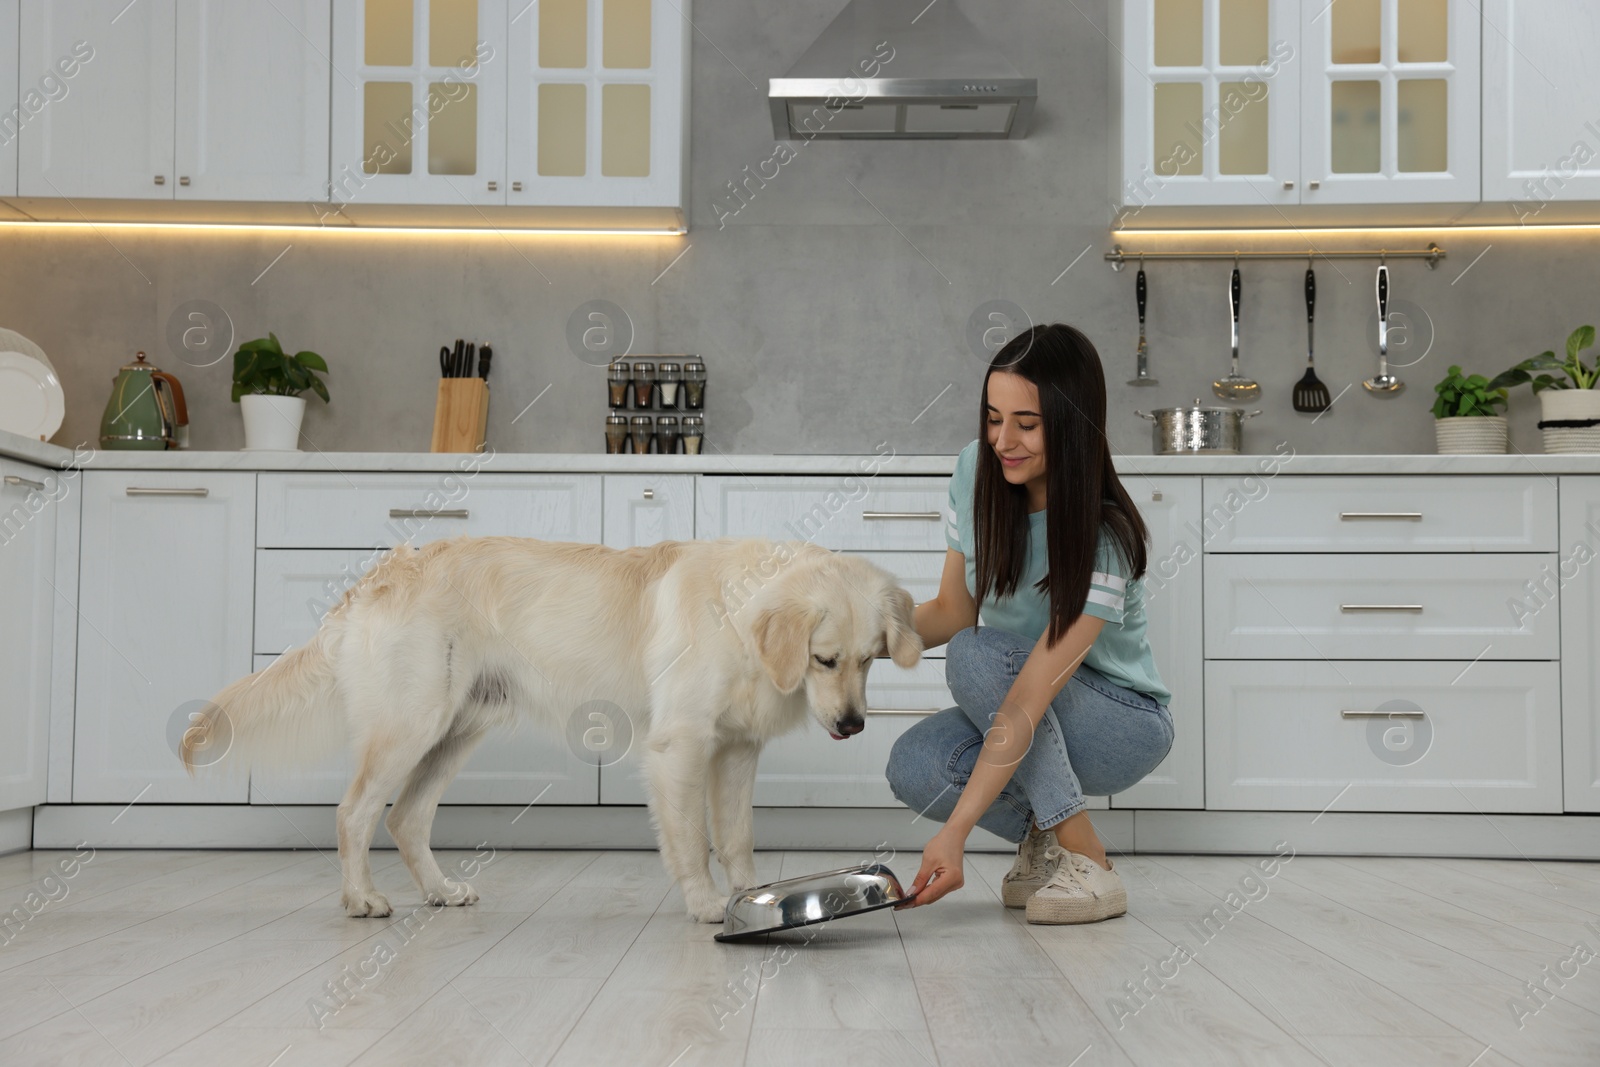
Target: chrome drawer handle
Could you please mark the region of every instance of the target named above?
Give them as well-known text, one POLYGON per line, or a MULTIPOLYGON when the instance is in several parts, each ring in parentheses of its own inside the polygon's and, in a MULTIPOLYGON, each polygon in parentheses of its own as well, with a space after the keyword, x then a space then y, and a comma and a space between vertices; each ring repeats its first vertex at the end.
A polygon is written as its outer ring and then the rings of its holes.
POLYGON ((126 495, 133 496, 182 496, 205 497, 209 495, 209 489, 204 487, 196 488, 130 487, 125 488, 126 495))
POLYGON ((5 484, 26 486, 36 490, 42 491, 46 488, 44 483, 30 479, 15 475, 5 475, 4 480, 5 484))
POLYGON ((1364 520, 1391 520, 1420 521, 1422 517, 1422 512, 1403 512, 1399 511, 1389 512, 1367 511, 1341 511, 1340 516, 1341 521, 1364 520))
POLYGON ((468 509, 441 509, 391 508, 389 512, 389 518, 451 518, 466 519, 470 516, 468 509))
POLYGON ((942 517, 942 513, 937 511, 923 512, 895 511, 864 511, 862 515, 863 519, 873 520, 886 519, 917 519, 933 521, 939 521, 942 517))
POLYGON ((896 716, 924 716, 934 714, 943 709, 939 708, 927 708, 923 709, 911 708, 870 708, 865 709, 865 714, 869 716, 875 715, 896 716))
POLYGON ((1416 604, 1340 604, 1340 610, 1344 613, 1422 613, 1424 605, 1416 604))
POLYGON ((1400 711, 1392 711, 1353 709, 1341 709, 1341 715, 1346 718, 1364 718, 1381 717, 1408 718, 1419 719, 1425 717, 1425 713, 1419 710, 1415 711, 1406 710, 1400 711))

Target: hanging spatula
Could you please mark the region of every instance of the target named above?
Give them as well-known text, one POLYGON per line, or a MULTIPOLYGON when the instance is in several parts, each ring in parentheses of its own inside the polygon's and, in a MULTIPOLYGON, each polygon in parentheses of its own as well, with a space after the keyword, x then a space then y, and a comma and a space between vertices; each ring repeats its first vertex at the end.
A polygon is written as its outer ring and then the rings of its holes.
POLYGON ((1313 334, 1315 293, 1315 278, 1313 270, 1309 265, 1305 275, 1305 291, 1308 331, 1308 360, 1305 374, 1296 384, 1293 391, 1293 406, 1296 411, 1307 413, 1319 413, 1328 409, 1331 405, 1330 395, 1326 386, 1316 377, 1313 364, 1314 356, 1313 334))

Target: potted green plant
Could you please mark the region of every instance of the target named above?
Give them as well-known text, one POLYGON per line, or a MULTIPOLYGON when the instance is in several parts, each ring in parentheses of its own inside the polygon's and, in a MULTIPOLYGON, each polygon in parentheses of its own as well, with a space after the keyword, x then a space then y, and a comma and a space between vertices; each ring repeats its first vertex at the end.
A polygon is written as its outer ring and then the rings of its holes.
POLYGON ((1542 417, 1539 426, 1543 430, 1546 453, 1577 452, 1600 452, 1600 360, 1593 367, 1584 363, 1579 354, 1595 344, 1596 330, 1591 324, 1577 327, 1566 340, 1566 359, 1557 359, 1553 351, 1547 351, 1519 363, 1501 375, 1510 384, 1528 383, 1540 400, 1542 417), (1559 376, 1544 372, 1550 371, 1559 371, 1559 376))
POLYGON ((268 337, 242 343, 234 357, 232 400, 240 404, 244 425, 246 450, 299 450, 298 439, 305 406, 304 391, 310 388, 327 403, 329 390, 316 372, 328 372, 326 361, 314 351, 301 351, 292 355, 285 353, 275 335, 269 332, 268 337))
POLYGON ((1464 375, 1459 365, 1452 365, 1434 390, 1437 395, 1432 410, 1435 420, 1437 449, 1440 454, 1506 453, 1507 449, 1507 423, 1503 412, 1508 402, 1506 374, 1491 380, 1479 374, 1464 375))

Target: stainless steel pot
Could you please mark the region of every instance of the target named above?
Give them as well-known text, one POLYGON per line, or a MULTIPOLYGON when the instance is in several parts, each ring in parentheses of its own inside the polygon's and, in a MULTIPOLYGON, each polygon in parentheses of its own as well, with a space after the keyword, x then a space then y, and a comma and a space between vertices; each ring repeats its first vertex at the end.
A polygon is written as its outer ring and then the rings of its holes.
POLYGON ((1241 451, 1242 427, 1244 419, 1261 414, 1259 409, 1251 411, 1227 407, 1203 407, 1197 397, 1193 406, 1160 408, 1151 412, 1135 411, 1135 415, 1153 422, 1152 432, 1153 452, 1159 455, 1194 453, 1219 453, 1236 454, 1241 451))

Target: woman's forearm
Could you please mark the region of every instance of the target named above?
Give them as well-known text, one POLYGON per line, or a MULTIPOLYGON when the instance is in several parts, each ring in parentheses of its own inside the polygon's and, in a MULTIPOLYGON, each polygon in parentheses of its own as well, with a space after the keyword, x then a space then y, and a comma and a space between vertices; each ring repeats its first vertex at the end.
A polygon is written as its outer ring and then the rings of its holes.
POLYGON ((926 648, 934 648, 945 644, 960 631, 974 624, 975 619, 969 620, 960 612, 949 607, 940 598, 936 597, 916 605, 913 614, 913 625, 926 648))

